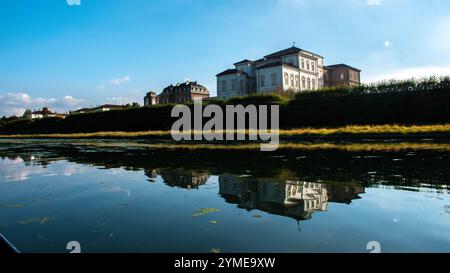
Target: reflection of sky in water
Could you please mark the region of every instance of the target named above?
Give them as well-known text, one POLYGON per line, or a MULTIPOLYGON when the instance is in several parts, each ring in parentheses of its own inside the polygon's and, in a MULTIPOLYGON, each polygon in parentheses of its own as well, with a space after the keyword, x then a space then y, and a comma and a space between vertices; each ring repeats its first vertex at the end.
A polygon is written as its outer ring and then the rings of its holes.
POLYGON ((71 176, 72 174, 82 172, 82 166, 75 164, 67 164, 63 161, 55 161, 48 165, 44 164, 38 160, 34 156, 30 156, 25 160, 19 157, 13 159, 7 158, 0 160, 0 182, 4 181, 7 182, 20 182, 25 181, 29 179, 33 176, 51 176, 60 175, 71 176))
MULTIPOLYGON (((61 160, 44 163, 39 159, 5 159, 0 161, 0 211, 0 230, 24 252, 39 252, 46 251, 65 252, 66 243, 73 240, 80 241, 83 251, 91 252, 208 252, 212 249, 219 249, 224 252, 367 252, 366 245, 368 241, 379 241, 386 252, 406 251, 419 252, 450 251, 450 221, 448 188, 413 187, 395 188, 388 185, 365 187, 353 181, 343 184, 314 182, 253 177, 251 167, 246 174, 212 174, 206 170, 164 169, 126 170, 122 168, 103 168, 61 160), (27 183, 5 183, 22 181, 27 183)), ((312 181, 324 180, 311 178, 312 181)))

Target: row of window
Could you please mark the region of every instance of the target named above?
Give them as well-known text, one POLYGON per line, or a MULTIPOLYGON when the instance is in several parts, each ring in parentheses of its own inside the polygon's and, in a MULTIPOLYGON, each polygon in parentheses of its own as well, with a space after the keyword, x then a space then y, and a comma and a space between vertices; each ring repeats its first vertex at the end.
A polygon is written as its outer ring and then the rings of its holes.
MULTIPOLYGON (((323 77, 324 81, 328 81, 329 80, 329 76, 328 73, 324 73, 323 77)), ((341 80, 345 80, 345 75, 344 73, 340 73, 339 75, 339 79, 341 80)))
POLYGON ((245 87, 245 83, 242 79, 238 81, 237 79, 233 79, 229 80, 229 86, 227 82, 227 80, 222 80, 221 83, 221 89, 222 91, 231 90, 235 90, 237 86, 241 92, 242 91, 243 91, 245 87), (238 84, 239 81, 239 86, 238 84))
POLYGON ((314 61, 307 60, 303 59, 301 59, 301 67, 302 69, 314 72, 316 71, 316 66, 314 61))
MULTIPOLYGON (((301 85, 302 89, 314 90, 317 89, 317 82, 315 78, 313 78, 302 76, 301 79, 301 85)), ((285 85, 299 88, 299 76, 285 72, 284 75, 284 79, 285 85)))
POLYGON ((167 93, 174 93, 185 92, 183 93, 192 92, 202 92, 206 93, 209 91, 206 88, 194 87, 190 89, 188 88, 167 88, 163 90, 167 93))
POLYGON ((354 81, 359 81, 359 77, 358 73, 354 71, 350 71, 350 79, 354 81))
POLYGON ((184 96, 178 96, 174 98, 166 97, 160 97, 159 100, 160 104, 177 103, 182 103, 191 101, 191 97, 188 95, 184 96))
MULTIPOLYGON (((295 75, 292 73, 290 74, 286 72, 284 74, 284 85, 299 88, 300 86, 299 75, 295 75)), ((317 82, 315 78, 313 78, 302 76, 301 80, 302 88, 303 89, 313 90, 317 89, 317 82)), ((277 73, 272 73, 271 76, 271 85, 276 87, 277 83, 277 73)), ((265 75, 262 75, 258 78, 260 78, 260 87, 265 87, 266 85, 266 79, 265 75)))
MULTIPOLYGON (((316 62, 311 60, 305 59, 302 58, 301 61, 301 66, 300 64, 301 69, 307 70, 312 72, 316 72, 316 62)), ((291 59, 288 59, 284 61, 293 65, 295 60, 291 59)))

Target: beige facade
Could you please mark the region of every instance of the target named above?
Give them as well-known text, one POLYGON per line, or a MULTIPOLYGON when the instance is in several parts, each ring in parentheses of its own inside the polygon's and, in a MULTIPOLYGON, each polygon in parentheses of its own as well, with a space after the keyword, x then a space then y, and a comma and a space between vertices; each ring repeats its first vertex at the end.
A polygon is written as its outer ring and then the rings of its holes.
MULTIPOLYGON (((292 91, 297 92, 320 89, 329 84, 333 85, 336 81, 325 80, 327 76, 334 77, 334 69, 338 69, 340 65, 324 67, 324 57, 314 53, 296 47, 292 47, 267 55, 258 61, 244 60, 234 64, 236 68, 226 70, 216 75, 217 79, 217 92, 219 98, 228 98, 245 95, 252 93, 268 93, 292 91)), ((360 70, 353 68, 348 72, 349 84, 359 84, 359 76, 360 70)))
POLYGON ((210 94, 207 88, 195 82, 186 81, 186 82, 179 84, 167 86, 158 96, 155 92, 149 92, 144 98, 144 106, 159 104, 183 103, 190 102, 196 100, 201 100, 209 98, 210 94))

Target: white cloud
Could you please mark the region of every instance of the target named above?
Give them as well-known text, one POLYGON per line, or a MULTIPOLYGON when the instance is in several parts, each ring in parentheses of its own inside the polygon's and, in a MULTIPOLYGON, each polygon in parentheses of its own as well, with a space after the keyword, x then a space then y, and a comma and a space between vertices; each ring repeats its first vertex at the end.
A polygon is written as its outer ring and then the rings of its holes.
POLYGON ((127 76, 120 78, 114 79, 109 81, 110 84, 118 85, 126 82, 130 82, 131 80, 130 76, 128 74, 127 76))
POLYGON ((380 0, 367 0, 367 5, 372 6, 380 6, 382 3, 382 1, 380 0))
POLYGON ((391 47, 392 43, 389 41, 385 41, 384 44, 385 47, 387 48, 391 47))
POLYGON ((395 79, 401 80, 413 78, 419 78, 433 76, 450 76, 450 66, 425 66, 421 67, 415 67, 403 68, 380 74, 367 76, 365 80, 364 78, 364 82, 368 83, 373 82, 384 80, 395 79))
POLYGON ((137 101, 132 98, 131 98, 120 96, 116 97, 110 97, 106 99, 107 101, 107 103, 116 104, 122 105, 132 103, 137 101))
POLYGON ((103 85, 98 85, 97 87, 97 91, 98 89, 99 91, 104 89, 106 87, 103 85))
MULTIPOLYGON (((325 0, 327 3, 340 4, 360 5, 365 1, 367 5, 372 6, 378 6, 382 5, 382 0, 325 0)), ((310 1, 306 0, 278 0, 279 3, 284 4, 291 5, 295 5, 299 6, 307 4, 310 1)))
POLYGON ((63 104, 70 106, 76 106, 82 103, 84 101, 80 99, 76 99, 71 96, 65 96, 63 99, 63 104))
POLYGON ((81 4, 81 0, 66 0, 67 4, 70 6, 80 6, 81 4))
POLYGON ((0 162, 0 182, 18 182, 25 181, 29 179, 34 176, 48 176, 63 175, 68 176, 73 174, 86 172, 82 165, 68 164, 63 164, 57 163, 44 166, 40 164, 28 164, 28 163, 39 160, 39 158, 22 156, 24 157, 6 158, 0 162), (23 168, 23 164, 27 164, 27 168, 23 168))
POLYGON ((72 109, 80 106, 84 101, 80 99, 73 98, 72 96, 65 96, 59 99, 57 98, 44 98, 40 97, 34 98, 28 94, 23 92, 19 92, 17 93, 10 93, 0 94, 0 116, 9 116, 13 115, 20 116, 23 114, 26 109, 40 109, 43 107, 48 107, 53 110, 59 112, 65 112, 72 109))
POLYGON ((27 109, 20 107, 8 106, 6 107, 2 107, 2 109, 0 111, 0 116, 22 116, 26 110, 27 109))

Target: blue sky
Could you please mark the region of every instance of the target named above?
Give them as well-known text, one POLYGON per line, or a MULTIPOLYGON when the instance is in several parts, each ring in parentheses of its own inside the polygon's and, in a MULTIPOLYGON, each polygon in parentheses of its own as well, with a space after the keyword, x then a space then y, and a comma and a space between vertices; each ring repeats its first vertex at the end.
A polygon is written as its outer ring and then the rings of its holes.
POLYGON ((363 69, 362 80, 369 81, 395 77, 400 78, 433 74, 450 74, 450 1, 446 0, 200 0, 169 0, 165 1, 131 0, 81 0, 81 5, 68 5, 67 0, 0 0, 0 116, 18 114, 27 108, 38 108, 46 105, 58 111, 105 103, 124 103, 136 101, 142 104, 145 93, 151 90, 158 92, 167 85, 188 79, 195 80, 209 88, 212 94, 216 93, 215 75, 241 59, 256 59, 275 51, 289 47, 295 41, 297 46, 324 56, 326 64, 345 63, 363 69))

